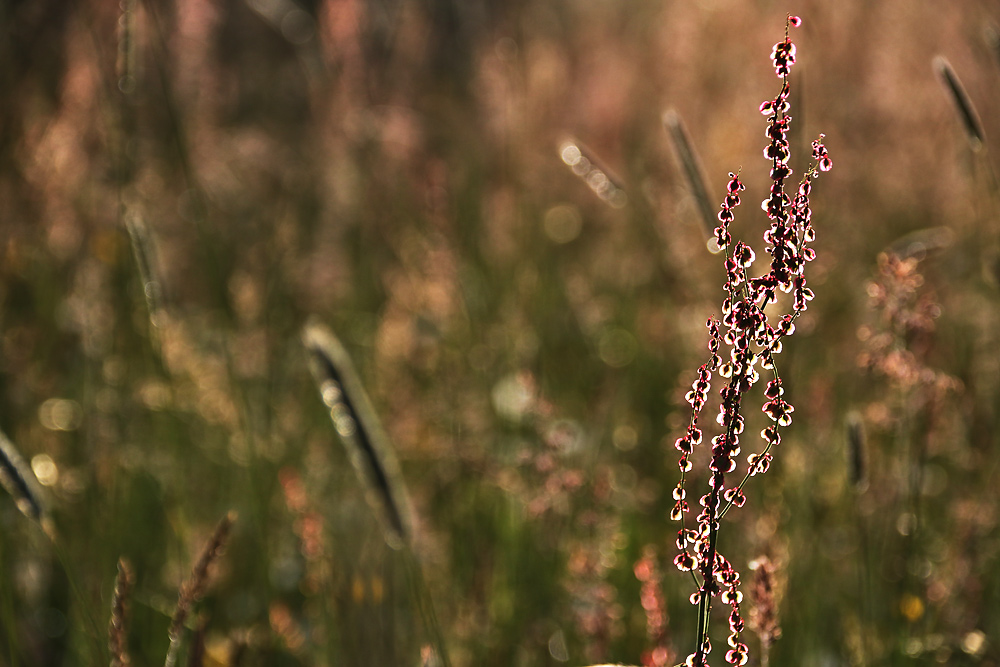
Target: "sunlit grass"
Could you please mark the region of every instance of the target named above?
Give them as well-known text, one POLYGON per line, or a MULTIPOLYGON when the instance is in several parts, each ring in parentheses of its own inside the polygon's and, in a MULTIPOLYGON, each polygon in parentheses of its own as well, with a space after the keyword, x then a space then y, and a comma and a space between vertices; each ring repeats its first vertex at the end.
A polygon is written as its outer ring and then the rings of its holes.
MULTIPOLYGON (((179 665, 434 665, 443 646, 453 665, 639 664, 653 646, 642 601, 663 600, 662 643, 683 656, 698 629, 689 580, 671 569, 677 526, 668 520, 677 477, 673 443, 688 419, 684 398, 705 349, 705 319, 718 312, 724 278, 719 255, 707 253, 702 202, 662 123, 664 110, 674 108, 709 194, 723 191, 726 171, 741 167, 751 203, 767 196, 758 99, 774 78, 763 54, 789 8, 806 18, 799 42, 802 138, 824 131, 838 168, 816 193, 817 256, 809 282, 817 294, 781 355, 782 381, 797 410, 765 485, 747 485, 747 508, 722 520, 721 548, 740 567, 767 553, 783 586, 770 664, 998 663, 1000 589, 995 501, 1000 321, 989 269, 998 236, 988 151, 972 152, 950 95, 935 78, 933 56, 944 56, 980 115, 979 139, 987 148, 998 131, 988 110, 1000 107, 981 6, 920 2, 874 10, 814 3, 792 8, 730 3, 617 4, 527 1, 499 7, 370 3, 172 5, 105 4, 6 6, 0 133, 0 425, 37 481, 53 531, 18 511, 20 485, 0 497, 0 665, 110 665, 109 632, 119 558, 131 564, 124 641, 133 665, 164 664, 179 595, 220 517, 238 515, 173 648, 179 665), (315 385, 300 334, 311 316, 336 331, 391 445, 412 507, 412 545, 393 551, 315 385), (658 565, 661 577, 636 578, 639 562, 658 565)), ((751 237, 750 215, 737 221, 734 237, 751 237)))

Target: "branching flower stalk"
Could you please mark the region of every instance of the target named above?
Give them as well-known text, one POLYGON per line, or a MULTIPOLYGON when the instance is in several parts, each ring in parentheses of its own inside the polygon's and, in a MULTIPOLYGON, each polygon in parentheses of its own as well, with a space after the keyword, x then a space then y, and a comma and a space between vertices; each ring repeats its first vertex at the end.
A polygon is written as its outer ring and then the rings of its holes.
POLYGON ((767 120, 765 158, 771 161, 770 194, 761 204, 771 224, 762 236, 771 259, 769 272, 751 279, 748 272, 756 258, 752 249, 741 240, 734 243, 730 230, 744 185, 737 174, 731 174, 715 231, 716 241, 725 252, 726 282, 721 321, 714 317, 708 319, 710 359, 697 370, 698 376, 685 398, 692 410, 687 430, 674 444, 680 452, 680 479, 673 493, 675 502, 670 519, 682 522, 676 541, 679 553, 673 562, 680 571, 690 572, 697 588, 689 600, 698 607, 697 644, 685 663, 690 667, 706 667, 711 648, 709 625, 712 600, 717 596, 730 607, 727 663, 744 666, 749 658, 747 645, 739 639, 745 625, 740 610, 740 574, 720 552, 717 543, 721 518, 734 506, 742 508, 746 499, 743 489, 749 478, 767 471, 772 460, 771 450, 780 443, 779 427, 789 426, 794 408, 786 399, 773 357, 781 352, 783 339, 795 332, 795 322, 813 296, 804 276, 805 266, 816 257, 809 244, 815 240, 809 199, 813 179, 833 166, 821 137, 811 143, 813 162, 806 170, 793 197, 786 192, 786 182, 792 173, 789 163, 789 70, 795 62, 796 49, 789 36, 789 28, 802 24, 798 17, 787 17, 784 40, 774 45, 771 58, 782 85, 777 96, 759 106, 767 120), (699 499, 702 509, 689 529, 684 518, 689 511, 685 478, 692 467, 691 454, 704 438, 698 422, 716 372, 726 383, 720 390, 719 433, 711 441, 709 491, 699 499), (739 483, 727 485, 726 476, 734 472, 744 426, 743 397, 761 380, 758 368, 772 376, 764 388, 762 411, 774 422, 761 431, 764 448, 747 456, 748 468, 739 483), (771 320, 764 308, 779 301, 778 291, 791 295, 791 310, 771 320), (723 343, 729 348, 727 359, 723 355, 723 343))

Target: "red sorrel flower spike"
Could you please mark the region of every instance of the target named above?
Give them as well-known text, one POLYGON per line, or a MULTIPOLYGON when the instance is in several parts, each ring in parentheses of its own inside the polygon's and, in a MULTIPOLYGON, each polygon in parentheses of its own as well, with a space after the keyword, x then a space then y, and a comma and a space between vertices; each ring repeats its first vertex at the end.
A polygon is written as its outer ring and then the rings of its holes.
POLYGON ((805 268, 816 256, 809 244, 815 239, 809 198, 814 178, 833 167, 821 134, 812 144, 813 163, 803 170, 803 176, 794 189, 786 184, 791 174, 789 70, 796 61, 796 47, 789 36, 790 28, 802 25, 799 17, 787 15, 784 39, 773 46, 771 61, 782 83, 778 94, 758 107, 766 119, 764 156, 770 163, 769 193, 761 205, 769 221, 762 235, 770 258, 770 269, 758 277, 749 274, 756 255, 748 243, 733 240, 731 228, 744 186, 738 175, 730 172, 714 235, 720 249, 724 251, 725 293, 719 318, 708 318, 710 359, 701 366, 685 398, 691 408, 687 431, 674 442, 680 453, 678 464, 682 474, 674 491, 671 518, 683 521, 688 513, 685 473, 692 469, 691 456, 703 437, 697 425, 711 388, 712 373, 718 374, 720 404, 715 418, 720 430, 711 439, 707 493, 698 498, 700 509, 691 528, 682 524, 674 563, 681 571, 691 571, 698 587, 689 600, 699 606, 697 650, 686 659, 686 664, 699 667, 707 665, 710 651, 709 628, 713 599, 731 606, 728 663, 741 666, 748 662, 748 649, 739 636, 743 629, 739 573, 716 548, 722 516, 747 502, 742 488, 749 478, 767 472, 774 458, 770 450, 781 442, 780 428, 791 424, 794 407, 787 402, 775 362, 785 337, 795 333, 794 322, 814 296, 805 279, 805 268), (761 379, 763 370, 774 376, 764 386, 761 409, 774 422, 762 430, 763 448, 748 455, 746 472, 740 481, 726 478, 737 469, 741 447, 740 436, 744 429, 743 400, 761 379), (764 309, 779 302, 778 290, 792 295, 790 311, 770 316, 764 309))

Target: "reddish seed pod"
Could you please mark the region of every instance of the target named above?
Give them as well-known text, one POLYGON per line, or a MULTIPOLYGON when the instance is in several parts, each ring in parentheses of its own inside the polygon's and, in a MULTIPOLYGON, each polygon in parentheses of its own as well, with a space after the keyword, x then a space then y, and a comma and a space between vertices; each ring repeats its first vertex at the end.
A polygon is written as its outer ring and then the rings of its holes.
MULTIPOLYGON (((675 565, 681 572, 691 571, 694 567, 694 558, 687 552, 683 550, 674 560, 675 565)), ((693 601, 692 604, 696 604, 698 603, 693 601)))
POLYGON ((739 613, 735 610, 731 612, 729 620, 730 626, 732 632, 737 633, 741 632, 744 628, 744 622, 739 613))

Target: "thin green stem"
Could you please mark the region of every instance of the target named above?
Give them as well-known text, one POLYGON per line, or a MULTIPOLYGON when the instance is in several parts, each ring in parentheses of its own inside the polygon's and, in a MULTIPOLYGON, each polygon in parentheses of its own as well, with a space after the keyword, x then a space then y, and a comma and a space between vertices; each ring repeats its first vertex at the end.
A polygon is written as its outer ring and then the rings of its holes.
POLYGON ((426 631, 429 633, 440 663, 441 667, 452 667, 440 625, 438 621, 428 587, 424 579, 421 565, 411 547, 407 543, 402 549, 407 577, 413 598, 426 631))

